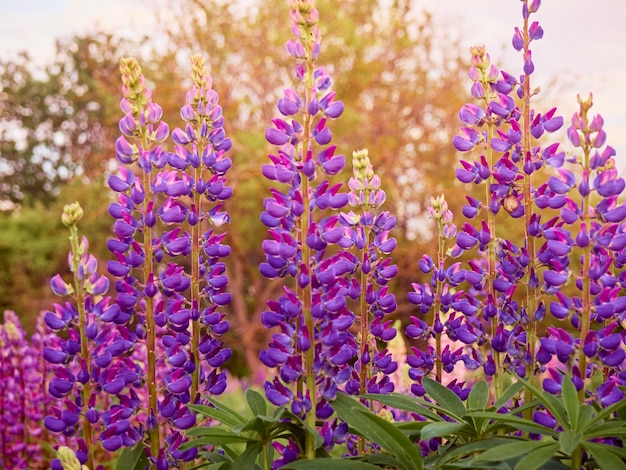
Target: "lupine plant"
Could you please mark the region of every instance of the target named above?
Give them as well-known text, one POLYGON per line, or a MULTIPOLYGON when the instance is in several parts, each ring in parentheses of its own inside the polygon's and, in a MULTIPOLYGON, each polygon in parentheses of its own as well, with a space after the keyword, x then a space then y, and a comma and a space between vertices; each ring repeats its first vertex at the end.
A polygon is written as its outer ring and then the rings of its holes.
MULTIPOLYGON (((260 265, 261 273, 270 278, 290 276, 295 281, 278 300, 268 302, 268 309, 262 316, 262 322, 268 328, 278 327, 281 331, 274 334, 268 348, 261 353, 261 359, 267 366, 278 368, 279 374, 264 385, 268 399, 278 407, 291 402, 291 411, 304 419, 310 428, 316 429, 316 418, 327 419, 334 413, 328 402, 334 398, 339 386, 347 382, 352 372, 350 361, 359 348, 351 328, 356 318, 346 305, 349 298, 357 299, 359 286, 351 284, 350 275, 356 270, 358 259, 346 249, 353 243, 339 224, 339 215, 328 215, 326 209, 341 209, 348 201, 348 195, 339 191, 341 184, 331 185, 327 178, 339 172, 345 165, 344 155, 335 155, 336 145, 330 145, 332 136, 327 120, 339 117, 343 111, 343 103, 335 100, 335 92, 329 90, 331 82, 325 69, 316 67, 320 44, 317 11, 310 1, 294 1, 290 10, 293 37, 287 44, 288 54, 299 61, 295 71, 302 83, 300 92, 288 88, 278 104, 279 112, 286 117, 293 117, 290 122, 277 118, 266 132, 267 141, 278 148, 277 155, 270 155, 271 164, 263 166, 263 173, 268 179, 287 184, 287 190, 272 189, 272 197, 265 199, 261 220, 269 229, 270 238, 262 242, 267 261, 260 265), (340 248, 334 253, 328 248, 337 244, 340 248)), ((315 444, 313 438, 307 438, 305 453, 308 459, 315 456, 315 444)))
POLYGON ((523 25, 514 29, 512 45, 522 56, 522 73, 518 76, 497 69, 482 45, 470 50, 471 101, 458 112, 462 128, 450 144, 464 154, 455 175, 469 190, 459 223, 442 195, 432 198, 427 212, 436 226, 436 250, 415 262, 425 281, 413 283, 408 298, 416 312, 403 322, 410 353, 399 358, 401 336, 393 318, 397 299, 387 284, 399 271, 393 261, 395 216, 381 208, 386 197, 366 150, 354 151, 347 192, 342 191, 345 160, 332 142, 331 123, 344 113, 326 70, 318 65, 320 51, 319 16, 312 0, 291 0, 288 54, 295 62, 296 87, 286 89, 277 106, 279 114, 264 136, 273 149, 261 173, 274 184, 265 200, 261 220, 268 229, 259 271, 272 282, 283 282, 283 295, 267 301, 261 321, 272 335, 259 359, 268 367, 264 393, 246 390, 249 413, 243 416, 221 402, 230 352, 221 339, 230 327, 224 310, 230 301, 225 258, 230 252, 223 226, 229 219, 221 204, 233 195, 225 177, 232 164, 221 109, 202 57, 192 56, 191 86, 180 112, 185 127, 170 131, 135 58, 121 59, 123 109, 116 149, 118 166, 107 181, 114 195, 108 211, 114 221, 106 276, 98 274, 98 264, 77 232, 83 209, 76 203, 66 206, 61 221, 70 229, 69 281, 54 275, 50 289, 65 300, 44 313, 29 342, 15 314, 8 312, 0 329, 0 448, 2 469, 47 466, 57 469, 99 468, 117 460, 117 468, 192 468, 195 464, 227 468, 400 468, 620 468, 624 461, 626 365, 624 318, 626 310, 626 204, 619 199, 626 185, 615 167, 615 151, 607 145, 602 116, 591 116, 592 97, 581 100, 566 132, 573 152, 548 139, 565 124, 554 108, 542 113, 534 109, 532 44, 544 35, 536 16, 541 0, 521 0, 523 25), (520 237, 510 233, 511 218, 524 230, 520 237))

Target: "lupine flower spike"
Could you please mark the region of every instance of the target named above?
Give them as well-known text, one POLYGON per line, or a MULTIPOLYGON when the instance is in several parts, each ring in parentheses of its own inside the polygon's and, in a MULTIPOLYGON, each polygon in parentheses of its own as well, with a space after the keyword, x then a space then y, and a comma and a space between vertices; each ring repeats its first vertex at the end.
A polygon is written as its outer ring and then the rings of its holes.
POLYGON ((44 419, 45 426, 51 431, 71 435, 80 430, 76 455, 82 464, 95 469, 96 435, 100 436, 104 449, 113 451, 107 438, 115 433, 115 428, 101 428, 99 405, 105 404, 99 392, 111 384, 106 383, 107 369, 120 343, 115 341, 116 336, 104 323, 102 319, 117 312, 117 307, 110 304, 110 298, 105 296, 109 289, 109 279, 97 272, 98 264, 95 258, 88 253, 88 244, 86 238, 79 239, 77 224, 83 216, 83 210, 77 202, 64 207, 62 222, 69 228, 71 249, 68 259, 69 266, 74 278, 72 283, 67 283, 57 274, 51 281, 51 287, 54 293, 62 297, 72 297, 75 303, 55 304, 54 312, 45 312, 44 319, 47 326, 56 333, 44 351, 44 357, 54 365, 54 376, 49 385, 49 392, 55 398, 63 401, 63 408, 52 408, 53 413, 44 419), (106 364, 98 360, 103 353, 107 356, 106 364))
MULTIPOLYGON (((319 50, 318 13, 310 0, 292 0, 290 10, 293 37, 287 44, 287 53, 298 61, 295 74, 302 82, 302 94, 289 88, 278 102, 278 110, 285 117, 293 117, 289 122, 281 118, 273 119, 274 126, 266 131, 266 140, 277 148, 277 155, 270 155, 271 164, 262 166, 264 177, 288 185, 284 192, 272 188, 272 197, 265 199, 261 220, 269 229, 270 238, 262 243, 267 259, 260 266, 261 274, 270 278, 289 276, 295 278, 295 290, 285 287, 285 294, 277 301, 268 302, 268 310, 262 314, 262 322, 268 328, 280 328, 266 350, 261 352, 261 359, 267 366, 279 368, 279 375, 264 385, 268 399, 276 405, 291 404, 292 411, 305 419, 311 429, 315 429, 316 416, 325 420, 334 412, 327 402, 333 399, 339 386, 345 383, 351 375, 350 361, 358 348, 350 328, 354 321, 354 314, 347 309, 347 298, 355 294, 347 278, 356 268, 358 260, 354 255, 341 249, 332 256, 326 255, 326 248, 333 243, 348 248, 352 243, 338 224, 338 215, 322 217, 317 215, 328 209, 339 209, 347 203, 348 195, 339 191, 340 185, 331 186, 326 179, 318 179, 318 174, 335 175, 346 165, 343 155, 335 155, 336 145, 330 145, 332 134, 327 124, 342 113, 343 105, 329 89, 331 82, 326 70, 315 66, 319 50)), ((315 441, 308 435, 304 452, 309 459, 315 455, 315 441)))

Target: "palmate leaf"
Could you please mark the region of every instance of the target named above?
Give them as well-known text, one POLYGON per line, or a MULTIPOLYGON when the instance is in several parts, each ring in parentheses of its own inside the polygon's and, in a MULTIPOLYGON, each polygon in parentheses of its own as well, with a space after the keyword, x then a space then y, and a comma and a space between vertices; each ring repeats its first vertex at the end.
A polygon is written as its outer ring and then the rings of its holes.
POLYGON ((225 444, 254 442, 256 440, 247 436, 217 427, 201 427, 191 429, 185 434, 188 436, 198 436, 198 439, 193 439, 181 444, 180 449, 185 450, 194 447, 209 445, 213 445, 217 446, 225 444))
POLYGON ((400 464, 399 468, 409 470, 422 470, 422 458, 421 451, 393 424, 377 416, 355 399, 339 392, 331 404, 339 417, 365 437, 381 446, 385 450, 397 458, 400 464))
MULTIPOLYGON (((421 415, 434 421, 441 421, 442 417, 425 407, 434 405, 433 404, 420 399, 396 393, 391 393, 386 395, 374 394, 367 394, 361 395, 358 397, 374 400, 392 408, 400 409, 406 411, 415 413, 421 415)), ((439 407, 442 412, 444 409, 439 407)))
POLYGON ((139 470, 144 468, 149 465, 149 461, 145 451, 144 445, 141 442, 133 447, 124 447, 116 464, 116 470, 139 470))
POLYGON ((224 424, 232 427, 238 425, 244 424, 247 421, 243 417, 237 414, 233 411, 232 413, 226 411, 222 409, 212 407, 204 405, 192 404, 188 404, 188 408, 207 417, 212 418, 224 424))
POLYGON ((516 428, 525 431, 543 435, 549 435, 555 438, 558 438, 558 433, 551 429, 538 424, 531 420, 512 415, 509 413, 481 412, 473 412, 473 416, 491 419, 495 421, 500 421, 504 423, 507 423, 516 428))
POLYGON ((562 428, 570 428, 566 409, 558 398, 537 388, 529 380, 518 378, 523 383, 525 387, 532 391, 534 396, 549 410, 552 415, 558 422, 562 428))
POLYGON ((427 440, 438 437, 444 437, 452 435, 467 434, 462 431, 467 431, 471 428, 465 423, 443 422, 436 422, 434 423, 430 423, 424 426, 420 434, 420 440, 427 440))
POLYGON ((626 422, 619 420, 621 421, 610 421, 601 425, 595 427, 585 432, 584 437, 587 439, 597 438, 614 437, 621 437, 626 436, 626 422))
POLYGON ((578 432, 578 425, 579 409, 580 405, 578 399, 578 395, 575 387, 570 377, 566 375, 563 375, 562 380, 562 395, 564 406, 570 421, 572 431, 574 434, 578 432))
POLYGON ((487 383, 484 381, 480 381, 474 384, 469 394, 467 402, 469 410, 485 410, 489 397, 489 391, 487 383))
MULTIPOLYGON (((527 440, 502 444, 486 451, 476 458, 476 462, 500 461, 504 461, 523 455, 530 453, 534 453, 538 451, 542 448, 548 446, 552 449, 551 456, 557 451, 559 446, 558 443, 551 441, 546 442, 542 441, 528 441, 527 440)), ((548 458, 542 462, 549 460, 548 458)))
POLYGON ((232 464, 232 468, 237 469, 252 469, 259 468, 255 464, 257 457, 262 451, 262 444, 259 442, 254 442, 256 443, 249 444, 243 452, 234 460, 232 464))
POLYGON ((443 468, 444 465, 471 454, 493 448, 503 444, 513 442, 512 439, 503 437, 483 440, 460 445, 446 450, 439 455, 435 455, 427 458, 425 462, 429 463, 428 468, 443 468))
POLYGON ((623 459, 617 456, 613 450, 614 446, 589 442, 585 442, 584 447, 591 453, 593 458, 601 469, 621 469, 626 468, 626 464, 623 459))
POLYGON ((446 387, 432 379, 425 377, 422 380, 422 384, 428 395, 435 400, 436 400, 439 405, 445 409, 447 414, 458 421, 461 421, 466 414, 465 406, 458 396, 452 391, 446 387))
POLYGON ((281 467, 282 469, 289 470, 368 470, 380 470, 380 467, 372 464, 357 460, 343 459, 309 459, 307 460, 298 460, 281 467))
POLYGON ((524 382, 518 381, 510 385, 498 398, 494 404, 494 408, 497 410, 504 406, 510 400, 516 395, 517 395, 524 386, 524 382))
POLYGON ((249 407, 252 412, 254 416, 265 416, 267 413, 267 404, 264 397, 258 392, 252 389, 248 388, 245 393, 245 397, 249 407))
POLYGON ((554 442, 540 442, 545 445, 535 447, 531 452, 527 454, 518 461, 515 467, 524 470, 530 470, 543 469, 546 463, 552 459, 558 451, 559 447, 559 444, 554 442))

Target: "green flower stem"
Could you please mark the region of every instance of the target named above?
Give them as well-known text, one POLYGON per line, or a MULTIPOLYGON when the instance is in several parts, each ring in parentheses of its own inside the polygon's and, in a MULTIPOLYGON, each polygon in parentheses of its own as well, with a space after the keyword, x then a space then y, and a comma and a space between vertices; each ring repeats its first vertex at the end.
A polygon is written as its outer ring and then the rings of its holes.
MULTIPOLYGON (((191 287, 190 298, 192 309, 197 308, 200 313, 200 221, 191 226, 191 287)), ((195 403, 199 391, 200 363, 198 349, 200 342, 200 328, 201 330, 200 318, 191 322, 191 328, 192 332, 190 352, 195 368, 192 374, 192 384, 190 394, 190 402, 195 403)), ((194 191, 193 196, 194 202, 194 206, 199 218, 202 212, 201 207, 202 203, 201 196, 198 191, 194 191)), ((201 167, 199 165, 194 171, 194 181, 198 181, 202 175, 201 167)), ((198 142, 198 155, 202 155, 204 148, 204 142, 198 142)), ((201 125, 199 122, 196 129, 197 135, 201 135, 200 130, 201 125)))
MULTIPOLYGON (((488 275, 487 290, 488 298, 496 299, 494 284, 496 277, 496 254, 495 249, 496 229, 495 214, 489 209, 491 198, 491 187, 494 183, 494 179, 492 172, 494 161, 494 156, 491 144, 494 134, 495 123, 491 121, 487 123, 487 138, 485 144, 486 156, 490 170, 489 177, 485 183, 485 204, 487 208, 487 223, 491 238, 488 245, 488 275)), ((503 387, 502 381, 503 373, 501 354, 499 351, 493 351, 495 367, 494 383, 496 400, 502 395, 503 387)), ((485 74, 483 74, 482 86, 484 87, 486 104, 490 98, 491 90, 490 85, 485 74)), ((492 337, 495 336, 498 325, 497 313, 491 320, 491 330, 492 337)))
MULTIPOLYGON (((311 310, 312 300, 311 282, 303 288, 302 296, 304 321, 310 341, 310 347, 305 353, 305 386, 311 405, 311 409, 306 416, 306 423, 312 431, 316 429, 316 408, 317 396, 315 384, 315 374, 313 370, 313 365, 315 358, 315 335, 313 319, 311 310)), ((307 176, 302 174, 301 182, 302 197, 304 210, 302 215, 300 231, 300 244, 302 252, 302 262, 311 273, 312 269, 310 249, 306 241, 311 222, 310 206, 309 181, 307 176)), ((304 41, 307 54, 306 63, 306 98, 305 102, 309 104, 314 88, 314 63, 311 45, 308 41, 304 41)), ((304 134, 302 142, 302 160, 306 159, 307 153, 311 150, 312 140, 311 129, 313 124, 310 113, 304 112, 304 134)), ((308 459, 314 459, 316 453, 314 436, 307 432, 305 454, 308 459)))
MULTIPOLYGON (((441 334, 435 334, 435 347, 436 351, 435 360, 435 367, 436 369, 435 380, 440 383, 442 382, 442 367, 441 352, 442 354, 441 334)), ((443 231, 443 222, 442 218, 439 218, 438 223, 438 258, 437 269, 441 268, 444 264, 445 256, 445 244, 442 231, 443 231)), ((441 291, 444 283, 437 278, 436 285, 436 292, 434 301, 433 320, 433 331, 436 322, 439 317, 439 313, 441 305, 441 291)))
MULTIPOLYGON (((89 356, 88 339, 86 333, 86 329, 87 321, 85 307, 85 292, 83 282, 79 277, 80 262, 82 254, 76 221, 69 227, 71 233, 69 238, 72 252, 71 269, 74 275, 74 285, 79 321, 80 342, 81 350, 81 358, 85 361, 89 378, 91 379, 92 373, 92 363, 89 356)), ((92 392, 90 379, 83 384, 81 392, 82 406, 82 424, 84 441, 87 447, 87 465, 90 469, 95 468, 94 461, 93 430, 91 424, 87 417, 89 402, 92 392)))
MULTIPOLYGON (((583 386, 578 393, 579 402, 582 403, 584 399, 585 384, 586 378, 587 358, 583 350, 584 342, 589 332, 590 328, 591 292, 591 280, 589 276, 591 257, 591 244, 587 244, 583 249, 582 286, 582 307, 580 319, 581 327, 579 342, 579 367, 583 386)), ((585 138, 581 139, 583 154, 583 174, 588 174, 590 163, 591 144, 588 137, 590 133, 588 118, 587 113, 592 104, 590 97, 588 101, 583 101, 579 99, 580 107, 580 112, 584 125, 582 131, 585 138)), ((583 216, 580 228, 581 232, 589 227, 591 222, 590 209, 590 195, 588 194, 582 198, 583 216)))
MULTIPOLYGON (((526 329, 527 339, 527 351, 529 355, 529 361, 527 365, 527 375, 535 386, 537 379, 534 373, 536 344, 538 339, 535 315, 539 293, 537 287, 530 287, 531 283, 526 281, 526 301, 529 318, 529 325, 526 329)), ((535 238, 528 233, 531 222, 533 200, 532 193, 532 176, 524 173, 523 192, 525 242, 530 262, 527 275, 529 278, 534 269, 536 256, 535 238)), ((522 155, 526 156, 530 153, 531 145, 531 109, 530 100, 532 95, 530 85, 530 75, 524 74, 522 114, 523 118, 523 146, 522 155)), ((524 57, 527 56, 530 41, 529 32, 528 18, 524 18, 523 31, 524 57)), ((524 402, 529 403, 533 398, 533 393, 529 388, 525 388, 524 395, 524 402)), ((526 413, 527 418, 532 418, 529 409, 526 413)))
MULTIPOLYGON (((360 373, 360 394, 363 395, 367 393, 367 382, 370 377, 370 362, 364 364, 361 359, 365 356, 369 335, 369 308, 366 301, 366 296, 368 280, 368 275, 361 270, 360 281, 361 286, 360 307, 361 332, 360 333, 361 338, 360 347, 361 368, 360 373)), ((371 231, 369 227, 365 227, 365 243, 361 255, 361 266, 363 266, 366 260, 367 248, 369 246, 371 231)), ((366 440, 364 436, 359 436, 358 441, 358 454, 365 454, 365 446, 366 440)), ((368 399, 370 410, 373 405, 372 401, 368 399)))
MULTIPOLYGON (((156 327, 153 300, 151 296, 146 296, 147 351, 148 365, 148 371, 147 381, 149 404, 149 415, 152 415, 155 421, 158 422, 158 411, 156 377, 156 327)), ((145 252, 144 277, 144 283, 147 283, 154 271, 153 264, 152 239, 152 230, 148 227, 144 227, 143 233, 144 237, 143 244, 145 252)), ((151 454, 155 459, 158 457, 160 449, 160 433, 159 426, 155 425, 153 428, 149 429, 151 454)), ((146 193, 144 203, 144 215, 148 211, 147 207, 152 198, 151 189, 151 178, 149 173, 144 172, 143 179, 144 189, 146 193)))

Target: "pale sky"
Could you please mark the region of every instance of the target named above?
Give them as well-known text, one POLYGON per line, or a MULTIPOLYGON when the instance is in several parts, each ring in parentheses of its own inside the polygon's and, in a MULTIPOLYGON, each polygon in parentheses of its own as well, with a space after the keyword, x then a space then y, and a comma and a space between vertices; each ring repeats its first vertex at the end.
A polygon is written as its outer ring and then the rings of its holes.
MULTIPOLYGON (((541 86, 544 96, 552 98, 567 122, 577 108, 576 94, 586 96, 593 91, 595 105, 591 112, 603 114, 609 144, 617 149, 619 167, 626 171, 626 0, 544 0, 536 17, 544 29, 544 38, 533 44, 533 58, 537 71, 533 76, 533 86, 541 86)), ((151 0, 0 0, 0 56, 11 57, 21 50, 27 50, 33 58, 42 63, 53 56, 55 39, 67 38, 74 34, 98 30, 134 35, 157 35, 159 29, 152 22, 151 0)), ((516 75, 520 72, 520 60, 510 45, 514 27, 521 24, 521 2, 517 0, 412 0, 431 10, 437 23, 457 34, 463 50, 468 52, 471 45, 484 44, 499 67, 516 75)))

